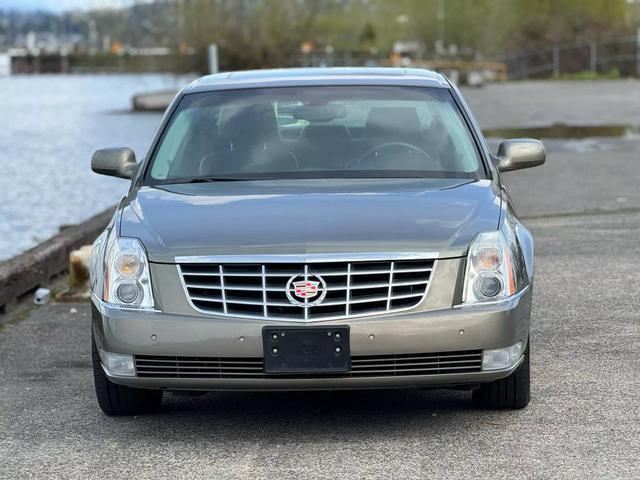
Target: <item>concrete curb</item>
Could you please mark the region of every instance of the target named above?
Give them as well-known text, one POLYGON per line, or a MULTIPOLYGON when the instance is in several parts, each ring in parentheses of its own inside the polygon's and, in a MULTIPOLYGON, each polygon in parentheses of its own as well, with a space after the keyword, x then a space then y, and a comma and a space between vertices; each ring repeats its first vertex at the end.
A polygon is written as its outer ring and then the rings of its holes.
POLYGON ((133 97, 132 103, 133 111, 140 112, 164 112, 168 107, 178 92, 177 90, 165 90, 138 94, 133 97))
POLYGON ((17 256, 6 261, 0 262, 0 314, 4 313, 21 297, 46 283, 52 278, 68 269, 69 261, 69 255, 71 251, 92 242, 109 222, 115 210, 111 208, 79 224, 68 227, 56 235, 35 247, 17 256))

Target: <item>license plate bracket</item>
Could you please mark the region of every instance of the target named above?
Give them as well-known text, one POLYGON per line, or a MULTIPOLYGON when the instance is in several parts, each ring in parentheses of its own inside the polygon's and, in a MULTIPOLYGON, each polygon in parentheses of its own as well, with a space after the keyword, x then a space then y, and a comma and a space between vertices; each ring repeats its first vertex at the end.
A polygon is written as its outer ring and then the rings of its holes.
POLYGON ((263 327, 264 365, 266 374, 326 374, 345 373, 351 371, 351 362, 349 342, 349 326, 339 326, 329 327, 311 326, 305 327, 286 326, 282 327, 263 327))

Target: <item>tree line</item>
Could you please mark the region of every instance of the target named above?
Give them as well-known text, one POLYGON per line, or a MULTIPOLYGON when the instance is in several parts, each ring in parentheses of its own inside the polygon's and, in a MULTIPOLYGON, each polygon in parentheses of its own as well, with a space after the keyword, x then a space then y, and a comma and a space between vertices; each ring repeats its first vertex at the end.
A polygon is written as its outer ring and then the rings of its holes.
POLYGON ((347 52, 357 57, 388 58, 398 45, 412 45, 411 55, 424 58, 497 59, 511 53, 579 40, 603 40, 609 37, 636 34, 640 20, 640 0, 158 0, 152 3, 142 2, 125 9, 97 10, 84 15, 66 14, 67 29, 95 38, 127 46, 166 46, 176 53, 176 58, 189 57, 189 62, 176 68, 207 71, 206 49, 212 42, 219 46, 221 69, 237 69, 288 66, 304 54, 324 56, 347 52))

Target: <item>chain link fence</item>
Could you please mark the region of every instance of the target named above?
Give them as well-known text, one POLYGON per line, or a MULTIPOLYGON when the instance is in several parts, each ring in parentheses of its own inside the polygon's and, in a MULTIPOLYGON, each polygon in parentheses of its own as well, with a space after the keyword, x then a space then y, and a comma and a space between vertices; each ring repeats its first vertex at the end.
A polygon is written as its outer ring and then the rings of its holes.
POLYGON ((640 35, 620 37, 601 41, 580 41, 555 45, 551 47, 526 51, 508 55, 501 59, 507 66, 509 79, 541 78, 558 77, 585 72, 595 75, 612 73, 626 77, 640 77, 640 35))
MULTIPOLYGON (((623 36, 595 41, 579 41, 559 44, 539 49, 535 49, 509 54, 495 60, 506 65, 507 79, 512 80, 535 78, 556 78, 578 74, 595 75, 605 75, 627 77, 640 77, 640 30, 637 35, 623 36)), ((290 66, 314 67, 321 66, 385 66, 389 64, 389 59, 374 55, 366 55, 350 52, 337 52, 330 54, 319 52, 293 57, 290 66)), ((415 61, 407 65, 418 65, 415 61)), ((467 62, 471 64, 479 62, 467 62)))

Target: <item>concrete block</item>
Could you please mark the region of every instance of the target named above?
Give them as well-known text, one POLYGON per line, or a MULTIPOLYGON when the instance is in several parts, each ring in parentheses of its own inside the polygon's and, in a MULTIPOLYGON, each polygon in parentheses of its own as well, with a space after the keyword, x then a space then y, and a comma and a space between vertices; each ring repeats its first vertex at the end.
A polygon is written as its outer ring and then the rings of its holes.
POLYGON ((28 251, 9 260, 0 263, 0 312, 4 306, 12 303, 17 299, 43 285, 47 284, 51 278, 65 271, 69 265, 69 253, 74 250, 93 241, 108 223, 113 214, 113 209, 110 209, 78 225, 66 229, 57 235, 28 251))

